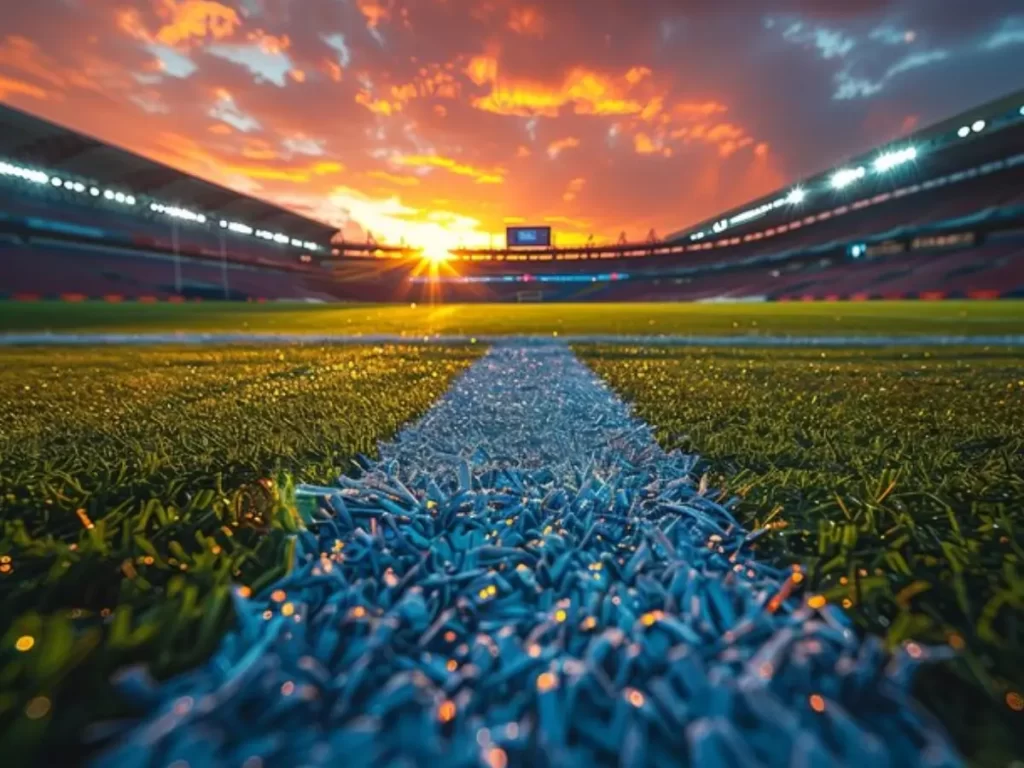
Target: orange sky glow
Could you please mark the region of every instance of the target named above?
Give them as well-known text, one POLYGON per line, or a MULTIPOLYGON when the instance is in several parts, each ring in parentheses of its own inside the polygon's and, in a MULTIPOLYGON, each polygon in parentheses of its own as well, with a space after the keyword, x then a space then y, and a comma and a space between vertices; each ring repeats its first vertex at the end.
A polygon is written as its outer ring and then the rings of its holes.
POLYGON ((371 232, 381 241, 440 248, 504 244, 504 227, 512 223, 551 224, 559 245, 646 237, 651 229, 663 235, 783 186, 852 154, 1018 86, 1010 63, 1024 52, 1024 16, 1013 14, 1014 3, 985 0, 967 24, 925 0, 816 3, 782 0, 751 12, 752 4, 685 0, 36 0, 7 11, 0 37, 0 100, 180 169, 336 225, 355 240, 371 232))

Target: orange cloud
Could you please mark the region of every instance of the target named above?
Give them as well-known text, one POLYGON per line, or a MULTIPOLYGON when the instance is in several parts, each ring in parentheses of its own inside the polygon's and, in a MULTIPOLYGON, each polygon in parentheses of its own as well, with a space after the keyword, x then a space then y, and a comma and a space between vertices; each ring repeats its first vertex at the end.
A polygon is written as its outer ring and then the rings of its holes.
POLYGON ((329 59, 325 59, 323 62, 323 67, 332 81, 339 82, 343 79, 343 68, 337 63, 329 59))
POLYGON ((676 104, 671 108, 674 115, 681 118, 690 119, 701 117, 707 117, 713 114, 721 113, 727 111, 727 107, 719 102, 711 101, 705 102, 681 102, 676 104))
POLYGON ((430 68, 424 67, 420 68, 418 75, 414 83, 401 87, 409 94, 407 98, 412 98, 417 95, 425 97, 430 96, 439 98, 454 99, 458 98, 460 91, 460 85, 451 73, 442 69, 440 65, 434 64, 430 68))
MULTIPOLYGON (((672 139, 681 139, 688 143, 692 141, 698 141, 709 144, 714 145, 721 157, 728 157, 741 149, 752 145, 755 141, 743 128, 732 123, 726 122, 717 123, 712 125, 705 122, 699 122, 694 125, 684 127, 671 131, 669 135, 672 139)), ((707 107, 706 112, 717 112, 722 110, 707 107)))
POLYGON ((383 171, 375 170, 368 173, 369 177, 386 181, 402 186, 416 186, 420 184, 420 180, 414 176, 405 176, 393 174, 383 171))
POLYGON ((356 0, 360 13, 331 51, 302 45, 309 26, 295 26, 299 16, 244 14, 242 1, 110 0, 109 7, 134 6, 139 12, 89 14, 99 26, 76 30, 76 43, 48 57, 50 48, 0 34, 0 97, 33 109, 33 98, 52 117, 214 181, 336 222, 349 216, 379 236, 416 238, 420 232, 440 240, 442 230, 471 238, 502 229, 502 214, 512 209, 533 223, 547 218, 565 232, 560 244, 589 228, 612 241, 623 227, 633 239, 653 227, 672 229, 708 210, 735 204, 755 187, 743 174, 762 183, 776 163, 776 146, 769 150, 730 106, 733 96, 653 65, 658 39, 649 40, 650 57, 622 58, 618 49, 610 70, 600 35, 586 58, 568 58, 570 51, 555 50, 544 74, 519 76, 499 45, 523 46, 545 36, 556 49, 562 41, 553 36, 564 14, 541 0, 473 0, 472 7, 490 4, 490 28, 477 55, 429 38, 423 46, 406 37, 381 51, 370 33, 400 30, 403 20, 403 0, 356 0), (340 125, 321 111, 280 110, 280 97, 241 71, 224 71, 196 55, 191 87, 153 75, 161 56, 173 68, 174 56, 134 41, 138 40, 186 50, 224 41, 261 61, 274 56, 275 82, 305 81, 302 89, 327 104, 332 95, 352 99, 374 115, 356 111, 340 125), (539 181, 535 174, 514 173, 534 162, 572 151, 567 160, 589 165, 611 153, 617 173, 539 181), (675 196, 669 188, 674 172, 624 194, 620 179, 651 166, 650 155, 692 181, 675 196), (712 199, 695 183, 702 164, 718 167, 723 175, 712 199), (150 92, 160 95, 169 113, 144 116, 136 105, 150 92), (214 105, 213 113, 232 124, 209 117, 216 85, 229 85, 238 104, 214 105), (119 68, 125 82, 110 89, 100 52, 119 68), (160 138, 162 129, 170 126, 196 143, 160 138), (300 131, 311 138, 304 151, 287 143, 300 131), (351 163, 351 176, 343 175, 333 156, 351 163), (526 122, 517 116, 563 119, 526 122), (362 191, 339 187, 343 181, 362 191))
POLYGON ((248 39, 258 45, 263 52, 273 55, 282 53, 288 50, 291 46, 291 40, 287 35, 275 36, 268 33, 262 30, 257 30, 248 35, 248 39))
POLYGON ((215 182, 223 184, 244 194, 251 194, 260 190, 260 185, 243 173, 238 172, 220 157, 208 151, 191 138, 172 132, 162 132, 157 134, 153 146, 145 153, 155 160, 215 182))
POLYGON ((660 147, 645 133, 637 133, 633 138, 635 151, 639 154, 652 154, 659 151, 660 147))
POLYGON ((242 155, 248 159, 261 160, 274 159, 278 157, 278 154, 266 141, 249 139, 245 143, 242 150, 242 155))
POLYGON ((729 123, 721 123, 709 128, 704 136, 708 141, 715 142, 730 140, 735 141, 743 137, 745 132, 739 127, 729 123))
MULTIPOLYGON (((257 193, 261 188, 259 181, 278 181, 299 184, 310 182, 316 177, 332 175, 344 171, 344 166, 338 162, 323 161, 307 165, 271 165, 235 163, 208 150, 192 139, 173 132, 158 133, 153 149, 146 153, 155 159, 248 194, 257 193)), ((248 156, 243 152, 247 159, 269 159, 266 153, 268 145, 258 141, 252 141, 248 143, 251 150, 248 156)))
POLYGON ((328 175, 344 171, 345 169, 344 165, 340 163, 332 161, 322 161, 311 166, 312 173, 318 176, 328 175))
POLYGON ((135 9, 125 8, 117 11, 115 17, 115 21, 118 28, 130 37, 142 40, 150 40, 152 39, 141 18, 140 13, 135 9))
POLYGON ((286 167, 276 167, 253 165, 228 165, 229 170, 252 179, 283 181, 298 183, 304 183, 310 181, 313 176, 322 176, 337 173, 344 169, 340 163, 324 162, 310 166, 286 167))
POLYGON ((391 93, 394 98, 401 102, 405 102, 417 97, 418 90, 415 84, 410 83, 404 85, 391 87, 391 93))
POLYGON ((473 83, 477 85, 482 85, 496 81, 497 77, 497 61, 494 57, 485 55, 477 56, 471 58, 465 70, 466 74, 473 83))
POLYGON ((564 202, 573 202, 586 183, 586 179, 579 177, 571 180, 568 184, 565 192, 562 197, 564 202))
POLYGON ((630 85, 635 85, 652 74, 652 70, 647 67, 633 67, 626 73, 625 78, 630 85))
POLYGON ((163 23, 154 33, 149 30, 136 9, 125 9, 118 11, 115 18, 118 27, 131 37, 149 42, 156 42, 173 47, 186 48, 197 42, 226 39, 232 36, 241 24, 241 19, 233 8, 213 0, 159 0, 156 11, 163 23))
POLYGON ((379 115, 391 115, 393 111, 400 111, 402 107, 401 103, 398 103, 394 106, 386 100, 376 99, 367 91, 362 90, 355 96, 355 101, 364 106, 372 112, 379 115))
POLYGON ((528 7, 513 8, 509 15, 508 28, 522 35, 537 38, 543 38, 545 31, 545 21, 538 8, 528 7))
POLYGON ((5 99, 12 95, 23 95, 40 100, 47 100, 48 96, 45 90, 36 86, 30 84, 0 76, 0 99, 5 99))
POLYGON ((550 143, 547 149, 548 156, 553 159, 557 157, 564 150, 578 147, 580 144, 580 139, 573 137, 566 137, 550 143))
POLYGON ((460 163, 453 159, 438 155, 419 155, 415 156, 400 156, 394 159, 397 164, 412 167, 441 168, 454 174, 473 178, 478 184, 500 184, 504 182, 504 169, 484 170, 460 163))
POLYGON ((498 63, 494 56, 478 56, 471 59, 465 71, 470 80, 477 85, 490 85, 490 91, 487 95, 475 98, 471 103, 475 108, 500 115, 557 117, 563 107, 572 106, 575 113, 583 115, 628 115, 641 113, 646 105, 628 95, 630 85, 625 78, 619 80, 579 67, 572 69, 558 87, 525 80, 508 80, 500 78, 498 63))
MULTIPOLYGON (((23 37, 11 35, 5 38, 0 47, 0 66, 28 77, 53 88, 63 90, 74 87, 97 91, 104 90, 89 74, 99 68, 98 64, 86 65, 75 68, 64 68, 39 48, 34 42, 23 37)), ((37 92, 41 90, 38 86, 21 81, 20 90, 28 89, 37 92)))
POLYGON ((376 28, 383 21, 389 21, 391 17, 391 7, 380 4, 379 0, 358 0, 357 5, 362 14, 366 18, 367 24, 370 28, 376 28))

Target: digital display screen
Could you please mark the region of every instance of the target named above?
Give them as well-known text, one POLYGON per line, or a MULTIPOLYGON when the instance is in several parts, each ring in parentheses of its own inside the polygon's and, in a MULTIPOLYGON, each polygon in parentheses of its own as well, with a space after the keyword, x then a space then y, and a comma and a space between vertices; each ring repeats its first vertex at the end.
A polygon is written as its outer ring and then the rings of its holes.
POLYGON ((551 245, 551 227, 508 227, 506 234, 506 247, 546 247, 551 245))

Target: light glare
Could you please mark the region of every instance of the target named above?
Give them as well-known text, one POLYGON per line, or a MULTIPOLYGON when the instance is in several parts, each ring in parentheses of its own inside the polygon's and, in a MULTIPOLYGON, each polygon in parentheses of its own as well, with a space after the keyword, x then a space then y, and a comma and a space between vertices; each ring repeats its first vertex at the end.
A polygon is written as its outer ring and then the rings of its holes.
POLYGON ((885 172, 905 163, 912 161, 917 158, 917 150, 913 147, 909 147, 902 150, 886 153, 878 157, 874 162, 874 169, 878 172, 885 172))
POLYGON ((831 182, 832 186, 836 189, 841 189, 863 178, 865 174, 865 169, 861 166, 854 169, 843 169, 832 175, 831 182))

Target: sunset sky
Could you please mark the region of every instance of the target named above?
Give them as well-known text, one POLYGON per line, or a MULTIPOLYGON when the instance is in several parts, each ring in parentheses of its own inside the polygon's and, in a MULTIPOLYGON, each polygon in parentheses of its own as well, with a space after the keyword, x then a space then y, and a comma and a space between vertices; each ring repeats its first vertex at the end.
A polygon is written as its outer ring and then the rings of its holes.
POLYGON ((643 239, 651 228, 663 235, 841 161, 845 157, 1024 85, 1024 9, 1019 0, 777 0, 205 0, 0 0, 0 100, 184 170, 345 228, 353 238, 370 229, 380 240, 479 245, 510 223, 552 224, 559 244, 618 238, 643 239))

